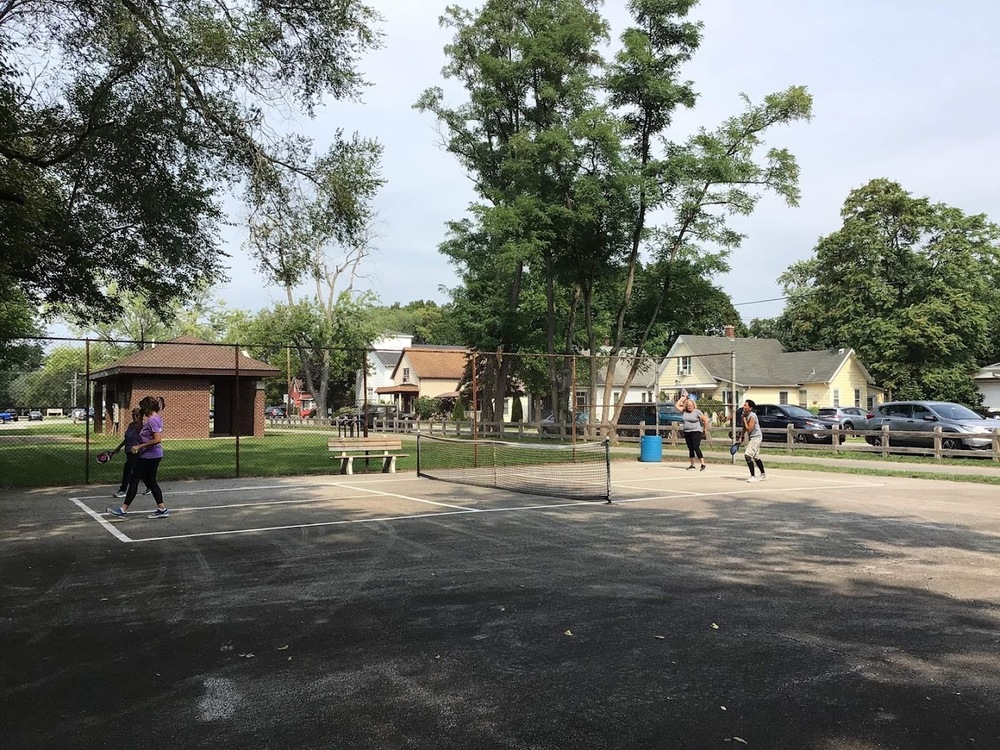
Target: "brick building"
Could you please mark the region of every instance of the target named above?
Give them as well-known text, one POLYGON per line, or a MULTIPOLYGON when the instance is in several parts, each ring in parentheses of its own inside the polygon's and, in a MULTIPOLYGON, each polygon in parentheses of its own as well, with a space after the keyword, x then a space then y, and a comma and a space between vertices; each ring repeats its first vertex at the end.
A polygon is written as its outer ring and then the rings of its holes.
POLYGON ((282 376, 281 369, 249 357, 232 345, 213 344, 191 336, 182 336, 170 341, 158 343, 106 366, 90 375, 94 390, 95 414, 94 432, 112 431, 120 434, 128 422, 131 410, 145 395, 160 396, 166 401, 163 416, 170 438, 207 438, 213 435, 263 436, 265 395, 262 378, 282 376))

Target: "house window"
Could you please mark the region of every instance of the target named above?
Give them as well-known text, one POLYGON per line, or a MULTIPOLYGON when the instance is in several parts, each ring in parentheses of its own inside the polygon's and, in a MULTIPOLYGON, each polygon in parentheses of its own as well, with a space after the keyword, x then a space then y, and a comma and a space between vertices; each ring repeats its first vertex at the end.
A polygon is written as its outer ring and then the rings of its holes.
POLYGON ((410 368, 403 368, 402 373, 402 382, 407 383, 410 381, 410 368))
POLYGON ((691 356, 683 356, 678 359, 677 368, 677 375, 690 375, 692 372, 691 356))
POLYGON ((862 398, 861 389, 854 389, 854 406, 860 407, 862 403, 862 398))
POLYGON ((788 404, 788 391, 779 391, 779 404, 784 405, 788 404))
POLYGON ((798 392, 798 400, 799 406, 803 408, 807 408, 808 402, 808 393, 807 389, 800 389, 798 392))
MULTIPOLYGON (((722 394, 723 404, 730 405, 734 403, 732 394, 732 390, 723 389, 722 394)), ((739 399, 739 393, 737 390, 737 398, 736 403, 743 403, 739 399)))
POLYGON ((576 398, 575 402, 577 407, 586 407, 588 403, 588 396, 587 391, 576 391, 576 398))
POLYGON ((839 389, 833 389, 833 407, 840 407, 840 393, 839 389))
POLYGON ((620 400, 620 393, 618 392, 614 392, 613 395, 613 404, 617 405, 620 400))

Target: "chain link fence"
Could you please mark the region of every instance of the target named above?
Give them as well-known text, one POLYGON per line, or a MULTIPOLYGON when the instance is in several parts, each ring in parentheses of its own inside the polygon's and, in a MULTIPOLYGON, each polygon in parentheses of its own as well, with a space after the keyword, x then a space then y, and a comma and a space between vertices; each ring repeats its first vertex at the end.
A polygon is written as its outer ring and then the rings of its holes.
MULTIPOLYGON (((738 428, 738 408, 746 395, 734 352, 660 358, 602 354, 552 355, 470 351, 457 347, 407 347, 399 351, 314 348, 284 344, 219 344, 184 337, 166 342, 33 339, 37 354, 34 366, 0 375, 0 486, 108 485, 112 492, 122 480, 124 453, 101 465, 96 455, 120 447, 133 410, 144 396, 162 397, 165 457, 159 472, 163 480, 326 474, 337 470, 329 450, 331 437, 349 441, 390 432, 409 442, 416 433, 465 438, 487 437, 515 441, 588 441, 607 438, 624 447, 656 434, 670 447, 683 446, 677 400, 683 390, 711 420, 708 448, 729 446, 738 428)), ((798 443, 793 430, 775 437, 791 451, 824 447, 798 443)), ((859 445, 839 446, 835 440, 831 449, 886 453, 886 445, 872 446, 857 438, 859 445)), ((396 463, 400 471, 415 468, 411 450, 396 463)))

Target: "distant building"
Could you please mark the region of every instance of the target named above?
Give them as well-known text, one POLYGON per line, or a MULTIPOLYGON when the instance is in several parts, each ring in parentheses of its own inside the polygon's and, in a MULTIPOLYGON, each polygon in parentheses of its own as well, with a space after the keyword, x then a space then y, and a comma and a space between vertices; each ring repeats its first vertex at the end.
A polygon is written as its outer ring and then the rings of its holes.
POLYGON ((791 404, 807 408, 850 406, 869 408, 884 401, 884 390, 878 386, 853 349, 847 348, 800 352, 787 352, 776 339, 736 338, 733 326, 728 326, 725 336, 680 335, 660 367, 659 386, 668 401, 677 398, 680 389, 728 404, 740 404, 748 398, 760 403, 791 404), (732 353, 735 353, 735 395, 732 388, 733 369, 732 353))
POLYGON ((974 375, 974 381, 978 389, 983 397, 984 407, 992 412, 1000 413, 1000 362, 982 368, 982 369, 974 375))
POLYGON ((403 351, 412 345, 413 335, 394 332, 386 332, 373 344, 373 348, 367 353, 367 374, 359 369, 356 374, 356 406, 360 409, 365 403, 376 404, 380 402, 379 389, 393 385, 392 374, 403 351))

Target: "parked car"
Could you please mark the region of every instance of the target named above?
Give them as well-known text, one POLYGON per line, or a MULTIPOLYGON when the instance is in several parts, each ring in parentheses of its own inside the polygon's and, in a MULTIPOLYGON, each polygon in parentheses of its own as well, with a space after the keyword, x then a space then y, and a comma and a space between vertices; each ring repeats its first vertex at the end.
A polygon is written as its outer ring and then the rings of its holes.
MULTIPOLYGON (((881 404, 867 415, 868 429, 873 431, 888 428, 890 445, 925 447, 934 447, 935 428, 940 427, 942 432, 942 448, 946 450, 971 449, 985 449, 991 447, 992 439, 984 434, 1000 428, 1000 419, 984 419, 974 411, 960 404, 950 402, 930 401, 900 401, 881 404), (966 437, 971 433, 982 433, 982 437, 966 437)), ((868 435, 865 440, 872 445, 881 445, 883 439, 878 435, 868 435)))
POLYGON ((32 410, 29 412, 28 419, 30 421, 43 421, 43 415, 41 411, 37 410, 32 410))
POLYGON ((797 431, 794 438, 795 442, 833 443, 834 430, 841 426, 835 420, 815 415, 806 409, 796 405, 778 404, 757 404, 754 410, 758 417, 765 441, 785 441, 789 424, 797 431))
POLYGON ((683 418, 682 413, 677 409, 675 404, 671 403, 659 403, 657 405, 659 422, 661 425, 673 423, 683 423, 683 418))
MULTIPOLYGON (((566 422, 556 423, 554 413, 550 413, 549 415, 542 419, 539 428, 540 434, 564 434, 567 432, 569 415, 566 416, 566 422)), ((581 434, 584 430, 583 425, 587 424, 589 420, 589 414, 587 410, 577 411, 575 417, 575 422, 577 426, 577 434, 581 434)))
POLYGON ((819 416, 837 421, 843 430, 857 430, 862 431, 867 429, 867 411, 859 407, 847 406, 849 407, 825 407, 819 409, 819 416))
POLYGON ((9 408, 0 413, 0 420, 5 422, 14 421, 18 421, 19 419, 18 413, 13 408, 9 408))
POLYGON ((2 411, 4 412, 0 412, 0 424, 4 424, 8 423, 12 421, 7 411, 2 411))
POLYGON ((269 406, 265 407, 264 412, 265 416, 271 418, 282 418, 287 416, 287 411, 285 406, 278 405, 274 406, 269 406))

